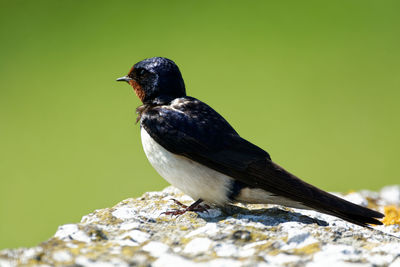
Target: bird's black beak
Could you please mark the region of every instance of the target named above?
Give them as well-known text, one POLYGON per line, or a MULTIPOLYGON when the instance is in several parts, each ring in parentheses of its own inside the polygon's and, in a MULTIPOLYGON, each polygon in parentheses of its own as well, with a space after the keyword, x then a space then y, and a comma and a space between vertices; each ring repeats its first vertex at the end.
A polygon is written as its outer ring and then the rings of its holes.
POLYGON ((121 77, 116 80, 117 81, 123 81, 128 82, 133 79, 128 76, 123 76, 125 77, 121 77))

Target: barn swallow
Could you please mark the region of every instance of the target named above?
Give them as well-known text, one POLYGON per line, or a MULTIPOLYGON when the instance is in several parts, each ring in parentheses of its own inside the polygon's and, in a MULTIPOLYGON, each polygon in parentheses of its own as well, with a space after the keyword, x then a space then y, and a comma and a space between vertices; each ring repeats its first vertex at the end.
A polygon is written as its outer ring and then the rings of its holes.
POLYGON ((138 118, 140 122, 142 146, 149 162, 164 179, 196 201, 187 208, 166 214, 181 214, 187 211, 201 210, 200 203, 204 201, 218 205, 235 202, 265 204, 277 204, 300 209, 311 209, 341 218, 357 225, 368 227, 368 224, 383 224, 377 219, 385 216, 378 212, 355 204, 333 195, 303 181, 272 161, 270 155, 262 149, 241 137, 223 117, 208 105, 198 99, 186 95, 185 85, 180 70, 173 61, 162 57, 153 57, 136 63, 127 75, 116 80, 126 81, 133 87, 134 91, 143 104, 137 108, 138 118))

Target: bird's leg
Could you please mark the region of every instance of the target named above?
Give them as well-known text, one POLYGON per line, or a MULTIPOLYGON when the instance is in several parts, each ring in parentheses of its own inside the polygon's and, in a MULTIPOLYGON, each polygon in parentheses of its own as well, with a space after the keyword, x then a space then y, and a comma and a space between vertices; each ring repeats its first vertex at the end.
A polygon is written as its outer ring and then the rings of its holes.
POLYGON ((176 204, 185 209, 189 207, 188 206, 175 199, 172 199, 175 203, 176 204))
MULTIPOLYGON (((170 215, 181 215, 187 212, 188 211, 193 211, 202 212, 207 211, 207 209, 199 205, 204 201, 201 199, 199 199, 193 203, 189 206, 187 206, 178 201, 174 199, 173 200, 175 203, 184 208, 181 210, 173 210, 164 212, 161 214, 170 215)), ((207 207, 209 208, 208 204, 207 207)))
MULTIPOLYGON (((211 208, 209 205, 205 204, 202 205, 204 206, 200 206, 199 204, 202 202, 199 202, 197 207, 197 208, 190 211, 206 211, 211 208)), ((172 200, 178 205, 185 209, 189 207, 188 206, 175 199, 170 199, 172 200)), ((191 206, 195 204, 197 202, 194 202, 191 206)))

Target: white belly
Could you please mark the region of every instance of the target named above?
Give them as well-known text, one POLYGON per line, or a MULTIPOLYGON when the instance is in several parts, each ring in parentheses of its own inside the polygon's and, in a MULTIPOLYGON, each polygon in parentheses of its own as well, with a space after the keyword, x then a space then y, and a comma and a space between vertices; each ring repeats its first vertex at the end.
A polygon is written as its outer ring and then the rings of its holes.
POLYGON ((208 202, 222 205, 229 201, 227 195, 229 194, 233 180, 232 178, 182 156, 176 155, 166 150, 160 145, 148 134, 146 130, 142 127, 141 130, 141 138, 144 151, 150 163, 161 176, 171 184, 195 200, 200 198, 208 202))
MULTIPOLYGON (((176 155, 166 150, 160 145, 148 134, 142 126, 141 131, 141 138, 144 151, 150 163, 160 175, 172 185, 191 197, 195 200, 202 199, 207 202, 222 205, 230 201, 228 197, 230 192, 233 180, 232 178, 182 156, 176 155)), ((283 197, 277 196, 262 189, 256 188, 243 188, 236 198, 237 201, 247 203, 272 204, 276 204, 303 209, 309 209, 299 203, 283 197)))

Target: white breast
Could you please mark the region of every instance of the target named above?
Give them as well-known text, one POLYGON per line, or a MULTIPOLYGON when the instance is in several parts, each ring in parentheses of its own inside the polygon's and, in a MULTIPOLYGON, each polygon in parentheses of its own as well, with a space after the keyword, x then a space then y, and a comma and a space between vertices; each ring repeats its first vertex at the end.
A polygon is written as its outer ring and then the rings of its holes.
MULTIPOLYGON (((141 138, 144 151, 148 159, 151 164, 161 176, 171 184, 195 200, 202 199, 210 203, 222 205, 229 202, 228 196, 233 182, 232 178, 191 160, 185 157, 174 154, 166 150, 160 145, 148 134, 142 126, 141 131, 141 138)), ((278 196, 259 188, 243 188, 236 198, 237 201, 247 203, 265 203, 276 204, 303 209, 308 209, 300 203, 278 196)))
POLYGON ((222 205, 223 204, 229 201, 227 195, 229 194, 233 180, 232 178, 182 156, 176 155, 166 150, 160 145, 148 134, 146 130, 142 127, 141 130, 141 138, 144 151, 148 159, 151 164, 161 176, 171 184, 195 200, 200 198, 208 202, 222 205))

